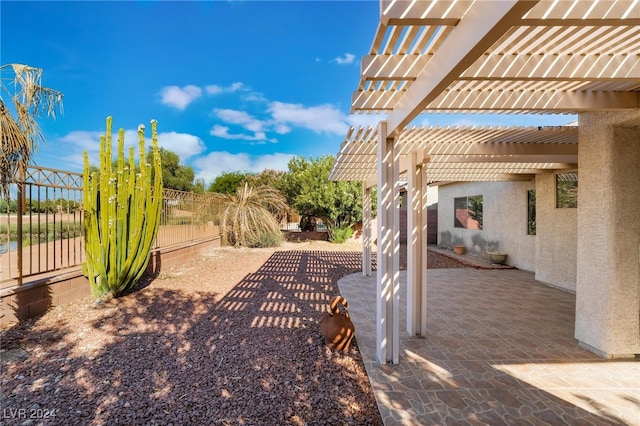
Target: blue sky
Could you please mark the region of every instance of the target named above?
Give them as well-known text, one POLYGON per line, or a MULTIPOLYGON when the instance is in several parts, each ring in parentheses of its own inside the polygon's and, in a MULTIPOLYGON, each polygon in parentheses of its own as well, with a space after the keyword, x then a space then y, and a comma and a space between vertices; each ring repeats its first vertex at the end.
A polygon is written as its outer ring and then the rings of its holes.
MULTIPOLYGON (((290 157, 336 154, 350 125, 374 124, 371 115, 349 115, 351 96, 358 86, 361 57, 368 53, 379 18, 378 0, 328 1, 233 1, 169 2, 163 1, 55 2, 5 1, 0 2, 0 63, 23 63, 43 69, 43 84, 64 93, 64 113, 55 120, 39 120, 48 143, 41 145, 35 159, 38 165, 76 171, 82 171, 82 153, 87 150, 96 165, 99 136, 104 133, 106 116, 112 116, 114 129, 125 128, 127 146, 136 144, 135 130, 141 122, 150 134, 149 121, 157 119, 160 145, 177 153, 207 184, 223 171, 260 171, 266 168, 285 170, 290 157)), ((476 115, 465 116, 441 114, 418 117, 416 124, 441 125, 561 125, 573 120, 571 116, 476 115)))

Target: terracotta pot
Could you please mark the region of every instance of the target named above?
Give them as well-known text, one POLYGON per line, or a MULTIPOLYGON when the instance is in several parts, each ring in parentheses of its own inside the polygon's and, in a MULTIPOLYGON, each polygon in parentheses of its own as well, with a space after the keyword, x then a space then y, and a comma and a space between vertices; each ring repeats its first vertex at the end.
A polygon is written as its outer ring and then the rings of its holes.
POLYGON ((454 245, 453 248, 455 254, 460 255, 464 254, 465 252, 465 246, 461 245, 454 245))
POLYGON ((347 351, 354 335, 354 326, 345 308, 348 306, 347 300, 340 296, 335 296, 331 302, 330 307, 330 313, 324 311, 321 326, 321 332, 325 340, 326 345, 332 349, 342 350, 347 351), (345 312, 341 312, 337 305, 342 305, 345 312))

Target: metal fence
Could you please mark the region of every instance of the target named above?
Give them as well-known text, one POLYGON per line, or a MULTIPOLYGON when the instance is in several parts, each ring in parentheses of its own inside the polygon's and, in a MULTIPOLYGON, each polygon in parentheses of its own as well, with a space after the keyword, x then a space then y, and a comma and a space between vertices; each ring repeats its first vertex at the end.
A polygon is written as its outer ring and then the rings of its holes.
POLYGON ((200 194, 169 189, 163 189, 163 207, 161 215, 161 223, 155 245, 156 248, 165 247, 220 235, 219 219, 226 204, 224 196, 212 193, 200 194))
MULTIPOLYGON (((22 184, 11 185, 9 200, 0 194, 0 289, 21 283, 24 278, 48 273, 81 265, 85 258, 83 230, 83 176, 79 173, 32 166, 27 169, 22 184)), ((208 238, 219 235, 219 218, 225 203, 224 198, 217 194, 201 194, 165 189, 163 193, 163 206, 161 222, 154 248, 161 248, 208 238)))
MULTIPOLYGON (((300 222, 283 222, 281 225, 281 230, 286 231, 291 231, 296 232, 301 231, 300 226, 300 222)), ((321 232, 325 232, 328 231, 328 230, 325 224, 321 221, 316 221, 315 231, 321 232)))
POLYGON ((4 219, 0 224, 0 286, 14 285, 16 279, 20 285, 24 277, 63 269, 81 264, 84 258, 82 230, 82 174, 39 167, 28 167, 22 184, 10 186, 10 199, 0 198, 0 211, 4 219))

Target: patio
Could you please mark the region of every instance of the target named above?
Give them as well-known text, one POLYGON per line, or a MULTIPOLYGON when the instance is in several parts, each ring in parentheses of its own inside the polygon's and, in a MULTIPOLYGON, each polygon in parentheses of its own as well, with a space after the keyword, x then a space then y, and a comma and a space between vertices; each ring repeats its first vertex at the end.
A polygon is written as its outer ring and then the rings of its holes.
POLYGON ((482 270, 469 268, 428 269, 428 321, 426 337, 408 337, 406 331, 406 271, 400 271, 400 364, 381 365, 376 359, 376 276, 348 275, 339 281, 340 292, 349 302, 349 308, 356 330, 356 338, 385 424, 431 425, 444 424, 637 424, 640 414, 640 363, 632 360, 607 361, 580 347, 574 337, 575 295, 537 282, 532 274, 518 270, 482 270))
MULTIPOLYGON (((640 9, 636 0, 498 1, 431 0, 427 1, 379 0, 380 16, 369 51, 362 57, 360 79, 352 96, 351 113, 378 114, 376 126, 350 128, 341 146, 329 179, 363 182, 363 241, 372 241, 372 188, 377 187, 378 272, 375 302, 368 306, 378 314, 376 358, 383 363, 400 361, 398 253, 400 227, 396 198, 401 185, 405 185, 409 240, 407 273, 408 329, 427 338, 424 252, 427 242, 428 188, 436 185, 451 189, 443 199, 438 198, 438 220, 445 224, 454 244, 471 244, 469 237, 498 244, 511 257, 509 264, 535 273, 538 279, 576 293, 574 330, 570 335, 603 359, 633 357, 640 353, 640 269, 640 226, 638 189, 640 184, 640 108, 640 68, 637 61, 640 50, 640 9), (510 223, 484 223, 482 229, 457 229, 452 215, 456 197, 469 212, 466 197, 480 195, 487 204, 482 218, 510 218, 510 223), (556 187, 566 172, 579 175, 579 202, 572 203, 574 212, 559 211, 556 187), (526 224, 516 222, 528 213, 523 194, 536 190, 536 232, 524 244, 520 236, 526 224), (501 114, 542 114, 526 128, 516 116, 508 123, 501 114), (548 126, 543 114, 570 114, 576 116, 556 126, 548 126), (465 114, 464 119, 433 126, 436 114, 465 114), (492 192, 489 182, 505 186, 492 192)), ((366 242, 362 251, 367 259, 371 251, 366 242)))

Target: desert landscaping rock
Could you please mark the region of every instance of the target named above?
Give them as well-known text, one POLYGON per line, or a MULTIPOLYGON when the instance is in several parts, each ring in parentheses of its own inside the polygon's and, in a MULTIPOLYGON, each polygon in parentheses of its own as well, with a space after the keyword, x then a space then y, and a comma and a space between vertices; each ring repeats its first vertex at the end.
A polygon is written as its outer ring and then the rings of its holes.
MULTIPOLYGON (((332 351, 325 346, 319 328, 321 313, 332 297, 338 294, 337 280, 345 275, 361 271, 360 244, 333 245, 325 242, 286 243, 279 249, 248 249, 216 248, 197 259, 140 282, 130 294, 106 303, 99 309, 92 308, 92 300, 86 299, 55 308, 42 316, 22 322, 0 335, 3 354, 0 381, 3 414, 0 424, 93 425, 139 424, 152 425, 186 424, 303 425, 339 424, 378 425, 382 422, 355 338, 347 353, 332 351)), ((453 267, 461 266, 434 254, 430 261, 453 267)))

